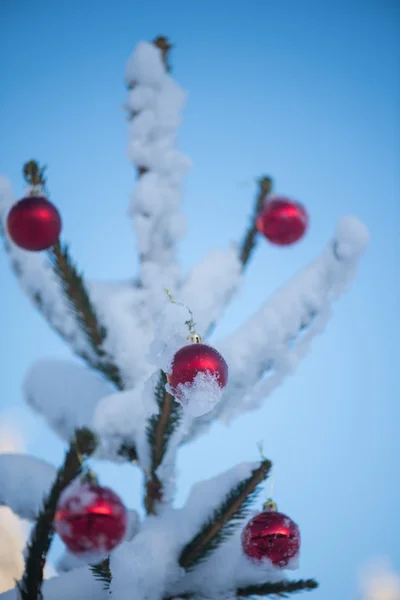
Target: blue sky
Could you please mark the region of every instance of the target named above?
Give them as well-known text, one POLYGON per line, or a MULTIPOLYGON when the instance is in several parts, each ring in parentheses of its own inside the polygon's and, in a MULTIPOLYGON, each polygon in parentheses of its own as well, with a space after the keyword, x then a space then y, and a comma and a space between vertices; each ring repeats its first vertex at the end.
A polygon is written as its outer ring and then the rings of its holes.
MULTIPOLYGON (((399 309, 400 131, 399 35, 400 5, 395 1, 272 1, 130 2, 97 3, 3 0, 0 9, 0 48, 2 83, 0 171, 11 178, 18 196, 22 193, 21 164, 32 156, 48 164, 51 195, 63 214, 64 231, 81 266, 91 278, 119 279, 135 271, 135 245, 126 211, 135 175, 126 158, 126 123, 123 115, 125 62, 137 41, 166 33, 176 46, 172 59, 174 75, 190 95, 179 139, 180 147, 195 163, 186 181, 185 206, 190 230, 180 247, 185 270, 203 256, 208 247, 223 246, 242 235, 252 208, 254 178, 266 173, 274 176, 277 191, 298 197, 310 210, 311 226, 305 241, 290 249, 276 249, 261 241, 248 273, 246 287, 228 310, 216 335, 229 332, 259 306, 263 300, 317 254, 332 235, 338 216, 355 213, 368 225, 372 242, 351 290, 338 303, 332 320, 296 373, 266 401, 261 411, 242 417, 228 429, 216 425, 210 434, 180 452, 180 502, 198 477, 208 477, 241 461, 257 458, 257 442, 263 439, 266 453, 275 463, 275 499, 301 526, 303 542, 301 576, 316 576, 322 587, 312 595, 315 600, 355 599, 358 569, 371 558, 388 555, 400 571, 399 535, 398 424, 400 417, 397 380, 398 360, 399 309)), ((48 328, 21 293, 4 255, 0 252, 1 408, 20 419, 33 454, 59 462, 64 448, 39 420, 23 408, 19 384, 32 361, 45 356, 70 357, 69 350, 48 328)), ((140 504, 140 480, 134 469, 101 466, 102 481, 113 486, 133 508, 140 504)))

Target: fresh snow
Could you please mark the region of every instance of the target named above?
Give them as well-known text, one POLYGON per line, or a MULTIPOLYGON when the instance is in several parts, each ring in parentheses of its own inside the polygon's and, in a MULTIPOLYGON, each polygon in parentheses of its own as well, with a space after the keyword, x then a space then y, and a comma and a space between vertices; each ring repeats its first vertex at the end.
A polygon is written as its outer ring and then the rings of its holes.
POLYGON ((74 434, 75 429, 91 424, 95 407, 102 398, 109 395, 113 388, 109 383, 100 378, 100 376, 81 365, 71 361, 52 359, 43 359, 33 364, 25 377, 23 385, 23 390, 26 402, 36 411, 43 416, 55 432, 65 441, 70 441, 74 434))
POLYGON ((49 490, 56 476, 56 469, 51 465, 44 461, 29 455, 8 453, 9 454, 0 454, 0 506, 8 506, 15 514, 24 519, 30 520, 34 520, 43 505, 43 501, 49 490))
MULTIPOLYGON (((43 587, 43 600, 108 600, 109 596, 102 582, 94 578, 93 574, 86 566, 61 575, 51 578, 44 582, 43 587)), ((18 592, 15 588, 0 595, 1 600, 21 600, 18 592)))

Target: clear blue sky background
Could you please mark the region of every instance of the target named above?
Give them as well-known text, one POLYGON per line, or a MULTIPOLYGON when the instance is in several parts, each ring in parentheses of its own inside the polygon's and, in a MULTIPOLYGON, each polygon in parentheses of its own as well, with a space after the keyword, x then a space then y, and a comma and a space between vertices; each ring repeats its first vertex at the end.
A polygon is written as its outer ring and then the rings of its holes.
MULTIPOLYGON (((274 176, 277 190, 298 197, 311 211, 311 228, 305 241, 289 250, 276 249, 261 241, 248 273, 247 286, 225 315, 218 333, 227 333, 258 307, 265 298, 315 256, 331 237, 338 216, 352 212, 365 220, 373 240, 351 291, 336 305, 334 317, 296 373, 273 395, 259 412, 242 417, 228 429, 218 425, 207 436, 181 452, 180 502, 195 479, 212 475, 240 461, 258 458, 256 443, 264 439, 265 453, 275 462, 276 500, 302 527, 303 542, 301 576, 317 576, 322 587, 311 596, 317 600, 356 599, 357 569, 371 558, 386 555, 400 571, 399 398, 398 394, 400 165, 399 2, 394 0, 210 1, 106 2, 2 0, 0 7, 1 108, 0 119, 0 171, 12 178, 17 194, 22 194, 21 165, 32 156, 48 164, 52 198, 63 212, 64 234, 89 277, 118 279, 135 273, 135 248, 129 220, 125 215, 135 175, 126 158, 126 125, 121 107, 125 97, 123 78, 126 59, 137 41, 166 33, 176 45, 173 55, 174 75, 190 93, 179 145, 195 161, 187 180, 185 205, 190 231, 180 248, 185 269, 198 260, 210 246, 223 246, 242 235, 250 213, 254 193, 253 178, 266 173, 274 176)), ((22 295, 2 252, 0 256, 1 408, 19 417, 34 454, 59 462, 64 448, 41 422, 23 408, 19 384, 32 361, 43 356, 70 357, 69 352, 22 295)), ((134 468, 101 467, 102 480, 116 488, 132 508, 140 504, 140 480, 134 468)), ((58 542, 52 556, 61 550, 58 542)))

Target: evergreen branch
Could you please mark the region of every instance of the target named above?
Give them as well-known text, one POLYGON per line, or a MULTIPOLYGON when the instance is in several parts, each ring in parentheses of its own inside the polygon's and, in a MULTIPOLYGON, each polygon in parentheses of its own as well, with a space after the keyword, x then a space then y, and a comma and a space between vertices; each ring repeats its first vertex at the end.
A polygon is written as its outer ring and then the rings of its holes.
POLYGON ((155 390, 156 399, 158 404, 159 412, 150 418, 147 430, 147 436, 151 451, 151 466, 149 475, 146 482, 146 489, 145 506, 148 514, 155 514, 156 504, 162 500, 162 484, 155 472, 160 465, 167 450, 168 442, 178 423, 181 415, 181 408, 172 395, 166 391, 167 378, 165 373, 161 372, 160 378, 155 390))
POLYGON ((215 510, 214 514, 202 527, 199 532, 186 546, 181 553, 179 561, 180 565, 186 569, 190 569, 198 563, 203 561, 222 543, 231 535, 236 528, 239 520, 244 518, 248 512, 248 508, 259 492, 260 483, 266 479, 272 466, 270 460, 263 460, 258 468, 253 471, 250 477, 242 481, 232 489, 224 499, 220 506, 215 510))
POLYGON ((75 438, 71 444, 65 456, 64 462, 58 471, 57 476, 38 516, 27 547, 27 556, 25 562, 25 571, 21 580, 17 585, 21 600, 43 600, 41 588, 43 581, 43 572, 48 552, 54 536, 54 519, 59 498, 64 489, 82 472, 82 456, 89 456, 95 451, 97 444, 95 436, 86 427, 76 431, 75 438))
POLYGON ((78 326, 85 336, 97 361, 85 353, 81 355, 89 364, 93 368, 99 371, 119 389, 123 389, 122 378, 118 368, 109 358, 103 348, 103 344, 107 334, 105 327, 99 321, 85 285, 83 277, 78 271, 70 255, 67 244, 62 246, 59 241, 49 249, 48 254, 53 269, 61 284, 66 298, 75 316, 78 326))
POLYGON ((306 590, 310 591, 318 587, 318 583, 313 579, 306 580, 273 582, 267 582, 260 585, 252 585, 237 589, 237 596, 242 597, 274 595, 281 597, 288 597, 288 595, 297 592, 306 590))
POLYGON ((122 457, 126 458, 127 461, 132 462, 136 462, 138 459, 136 448, 130 444, 129 446, 126 442, 122 443, 118 451, 118 455, 122 457))
POLYGON ((242 268, 244 269, 250 258, 256 243, 257 229, 256 224, 257 218, 264 204, 266 197, 272 191, 272 178, 265 176, 259 180, 259 191, 256 200, 253 214, 250 225, 247 231, 241 247, 240 256, 240 260, 242 264, 242 268))
POLYGON ((112 577, 110 566, 110 561, 109 557, 103 560, 103 561, 96 565, 92 565, 89 567, 93 574, 95 578, 99 581, 103 582, 105 590, 109 589, 111 583, 112 577))

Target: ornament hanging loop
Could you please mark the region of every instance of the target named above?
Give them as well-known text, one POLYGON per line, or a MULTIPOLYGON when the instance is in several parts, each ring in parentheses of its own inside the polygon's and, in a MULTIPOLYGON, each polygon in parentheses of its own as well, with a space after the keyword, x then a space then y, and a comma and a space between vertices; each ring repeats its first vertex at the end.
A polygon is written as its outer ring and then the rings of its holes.
POLYGON ((184 304, 180 302, 176 302, 173 298, 171 293, 167 288, 163 288, 168 297, 171 303, 181 306, 187 309, 191 318, 184 323, 188 326, 189 334, 186 339, 191 341, 193 343, 202 343, 202 339, 200 335, 196 333, 195 327, 196 327, 194 320, 192 310, 184 304))
POLYGON ((277 504, 273 501, 274 483, 274 472, 272 469, 270 477, 270 496, 266 502, 264 503, 263 508, 264 511, 272 512, 276 512, 278 509, 277 504))

